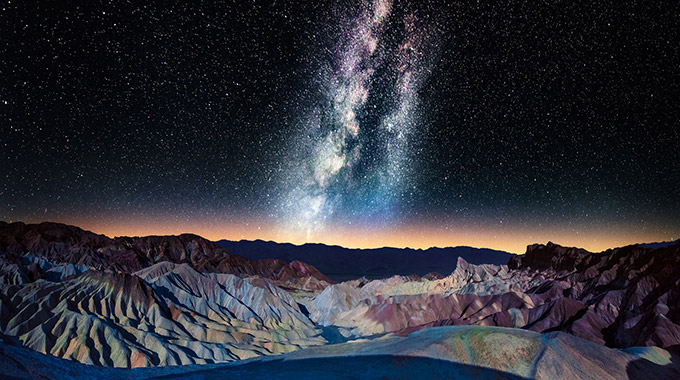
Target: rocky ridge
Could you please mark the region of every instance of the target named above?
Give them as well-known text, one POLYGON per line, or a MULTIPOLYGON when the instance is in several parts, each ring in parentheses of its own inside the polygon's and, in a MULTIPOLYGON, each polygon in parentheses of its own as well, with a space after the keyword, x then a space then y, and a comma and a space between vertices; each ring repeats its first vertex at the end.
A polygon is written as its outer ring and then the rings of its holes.
MULTIPOLYGON (((17 263, 26 255, 39 258, 53 264, 71 264, 101 270, 107 270, 132 273, 160 262, 186 263, 198 271, 234 274, 241 276, 258 276, 268 278, 281 287, 309 291, 320 291, 331 282, 328 278, 311 265, 298 261, 289 263, 275 259, 251 260, 233 254, 198 235, 186 234, 174 236, 121 237, 111 238, 86 231, 74 226, 48 222, 37 224, 12 223, 0 222, 0 251, 9 263, 17 263)), ((0 267, 0 277, 4 270, 0 267)))

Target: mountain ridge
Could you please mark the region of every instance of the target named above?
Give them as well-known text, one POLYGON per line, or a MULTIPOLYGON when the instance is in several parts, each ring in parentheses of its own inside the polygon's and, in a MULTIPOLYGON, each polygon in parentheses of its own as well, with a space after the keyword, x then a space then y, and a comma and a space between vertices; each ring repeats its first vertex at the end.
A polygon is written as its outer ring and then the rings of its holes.
POLYGON ((307 243, 300 245, 261 240, 243 240, 235 241, 223 239, 214 243, 232 252, 251 259, 276 258, 284 261, 301 260, 314 266, 335 282, 350 280, 364 276, 373 279, 390 277, 394 275, 410 275, 415 274, 422 277, 429 273, 448 274, 455 269, 458 257, 463 257, 467 261, 474 264, 491 264, 502 265, 507 263, 514 254, 502 251, 485 248, 477 248, 465 246, 421 249, 388 247, 364 249, 344 247, 319 243, 307 243))

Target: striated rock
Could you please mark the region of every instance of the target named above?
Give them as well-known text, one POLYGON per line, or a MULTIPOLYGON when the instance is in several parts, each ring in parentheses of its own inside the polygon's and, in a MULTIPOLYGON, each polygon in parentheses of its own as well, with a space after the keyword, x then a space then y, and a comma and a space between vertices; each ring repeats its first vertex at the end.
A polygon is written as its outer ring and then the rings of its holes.
POLYGON ((268 280, 260 278, 241 278, 230 274, 197 272, 190 265, 162 262, 134 274, 93 270, 59 282, 40 281, 0 288, 0 329, 5 336, 15 339, 22 345, 33 350, 84 363, 115 367, 134 367, 197 364, 232 361, 262 355, 283 353, 326 342, 314 325, 301 311, 293 298, 268 280))
POLYGON ((511 263, 526 273, 538 268, 543 269, 551 280, 543 284, 544 289, 556 284, 559 277, 565 296, 583 301, 584 307, 577 316, 558 328, 590 340, 614 347, 657 345, 667 347, 680 344, 680 252, 680 243, 655 249, 634 245, 593 254, 580 250, 550 245, 541 247, 529 246, 528 252, 541 252, 541 257, 553 255, 549 265, 543 260, 536 261, 536 255, 511 259, 511 263))
POLYGON ((290 263, 275 259, 262 259, 254 262, 256 274, 274 281, 278 286, 288 289, 298 289, 312 291, 321 291, 331 283, 331 280, 314 267, 306 263, 295 260, 290 263))
POLYGON ((3 258, 4 259, 0 259, 0 284, 6 284, 10 285, 21 284, 28 282, 30 282, 28 274, 26 269, 22 268, 19 264, 11 262, 3 258))
POLYGON ((429 281, 436 280, 446 277, 445 276, 437 272, 432 272, 425 274, 422 278, 425 280, 431 280, 429 281))
POLYGON ((324 326, 337 325, 337 316, 354 308, 362 298, 359 289, 345 283, 340 283, 329 286, 315 298, 309 307, 311 313, 310 318, 314 321, 324 326))
POLYGON ((62 264, 54 264, 42 258, 36 257, 32 255, 15 256, 9 255, 2 255, 0 258, 0 284, 21 284, 36 281, 40 279, 44 279, 50 281, 59 281, 67 277, 83 273, 90 269, 85 265, 62 264))

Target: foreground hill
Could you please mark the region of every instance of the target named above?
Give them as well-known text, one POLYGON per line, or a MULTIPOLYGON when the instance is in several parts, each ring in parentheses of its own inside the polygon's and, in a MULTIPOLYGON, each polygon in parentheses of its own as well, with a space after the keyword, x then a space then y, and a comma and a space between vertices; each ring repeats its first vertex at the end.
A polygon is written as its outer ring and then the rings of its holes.
POLYGON ((243 240, 239 241, 219 240, 216 244, 234 253, 254 260, 274 258, 285 261, 300 260, 311 264, 336 282, 350 280, 364 276, 371 279, 384 278, 396 275, 408 275, 415 274, 422 276, 432 272, 447 274, 455 269, 457 260, 460 256, 472 264, 506 264, 513 254, 501 251, 468 247, 431 248, 424 250, 406 248, 350 249, 338 246, 315 244, 294 245, 287 243, 266 242, 261 240, 249 241, 243 240))
POLYGON ((21 222, 11 223, 0 222, 0 253, 5 254, 10 262, 27 255, 43 259, 55 264, 70 264, 103 270, 111 270, 131 273, 161 262, 186 263, 200 272, 210 272, 227 273, 242 276, 258 276, 270 279, 282 287, 307 290, 322 290, 331 281, 317 269, 310 265, 296 260, 290 262, 274 259, 252 260, 230 253, 225 249, 197 235, 185 234, 173 236, 121 237, 111 238, 86 231, 77 227, 58 223, 25 224, 21 222))
POLYGON ((520 379, 613 379, 678 378, 680 371, 678 358, 659 348, 640 348, 624 350, 611 349, 562 333, 541 334, 517 329, 471 326, 449 326, 418 331, 406 337, 393 336, 382 339, 311 348, 280 356, 265 357, 231 364, 137 369, 132 370, 87 366, 40 354, 17 347, 0 344, 0 373, 18 378, 48 378, 57 377, 61 379, 96 378, 122 379, 133 378, 188 378, 192 379, 257 378, 285 379, 296 378, 324 379, 331 378, 399 378, 520 379))

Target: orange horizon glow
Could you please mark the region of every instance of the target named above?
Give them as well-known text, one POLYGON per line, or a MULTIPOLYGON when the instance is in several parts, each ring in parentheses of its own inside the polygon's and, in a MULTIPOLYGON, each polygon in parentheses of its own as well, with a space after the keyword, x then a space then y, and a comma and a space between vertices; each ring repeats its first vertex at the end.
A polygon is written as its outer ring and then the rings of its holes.
POLYGON ((212 241, 223 240, 261 240, 295 244, 316 243, 363 249, 389 247, 402 248, 425 249, 433 247, 446 247, 465 246, 495 249, 517 254, 525 253, 527 245, 551 241, 562 246, 577 247, 593 252, 600 252, 610 248, 620 247, 632 244, 675 240, 676 237, 661 233, 632 227, 611 228, 584 228, 580 231, 569 228, 539 226, 535 227, 517 226, 461 226, 454 229, 447 229, 437 225, 417 224, 399 226, 392 228, 364 228, 356 226, 330 227, 311 236, 285 230, 279 226, 267 225, 257 221, 235 220, 224 221, 206 220, 178 220, 159 218, 148 218, 144 220, 122 220, 78 219, 58 220, 58 222, 74 225, 89 231, 111 237, 123 236, 176 235, 184 233, 192 233, 212 241))

